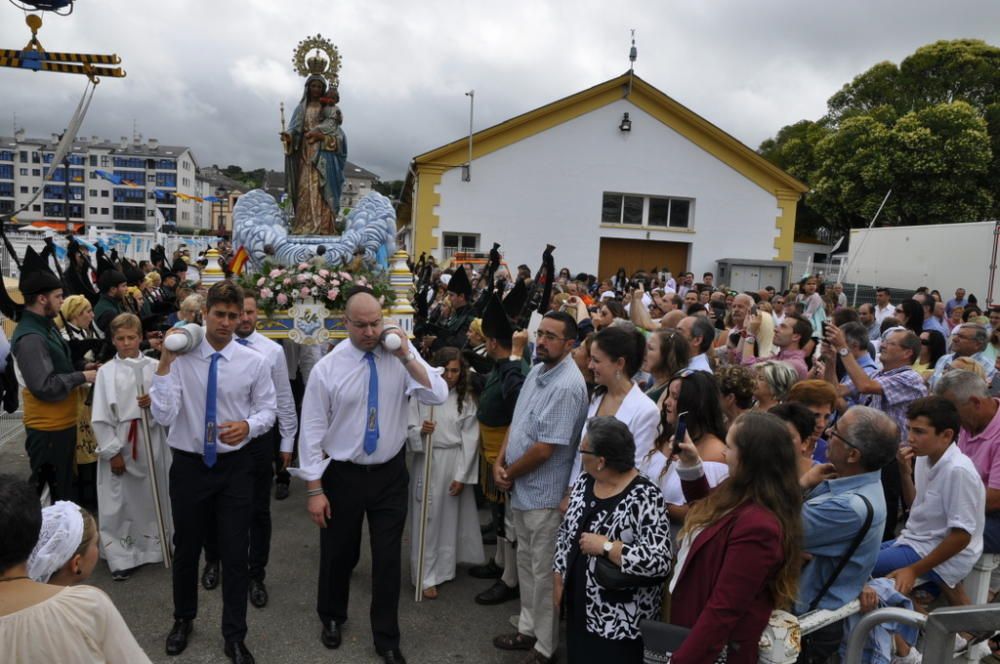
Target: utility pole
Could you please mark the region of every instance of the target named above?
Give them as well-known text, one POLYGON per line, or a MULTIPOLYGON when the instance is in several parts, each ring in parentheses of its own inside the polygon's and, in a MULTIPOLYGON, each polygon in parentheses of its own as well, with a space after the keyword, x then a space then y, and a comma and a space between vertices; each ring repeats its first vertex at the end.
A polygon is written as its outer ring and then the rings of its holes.
POLYGON ((471 181, 471 164, 473 157, 473 130, 474 108, 474 90, 470 90, 464 94, 470 98, 470 118, 468 144, 468 159, 467 164, 463 167, 462 180, 467 182, 471 181))

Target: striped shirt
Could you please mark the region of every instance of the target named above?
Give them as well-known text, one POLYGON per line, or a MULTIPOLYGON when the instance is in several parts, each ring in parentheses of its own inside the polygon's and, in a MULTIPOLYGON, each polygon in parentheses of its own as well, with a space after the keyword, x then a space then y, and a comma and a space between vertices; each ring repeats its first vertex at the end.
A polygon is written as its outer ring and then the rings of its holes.
POLYGON ((589 401, 585 382, 571 355, 567 354, 559 364, 547 371, 542 363, 535 365, 525 380, 518 398, 508 436, 505 460, 508 466, 523 457, 535 443, 544 443, 556 446, 551 457, 537 468, 515 479, 512 491, 512 507, 517 510, 556 509, 567 485, 580 435, 586 416, 589 401))
POLYGON ((899 428, 900 436, 900 441, 905 442, 908 438, 908 422, 906 413, 910 403, 916 399, 927 396, 928 390, 921 376, 909 364, 895 369, 879 371, 870 377, 882 386, 882 394, 869 395, 867 406, 883 411, 893 419, 899 428))

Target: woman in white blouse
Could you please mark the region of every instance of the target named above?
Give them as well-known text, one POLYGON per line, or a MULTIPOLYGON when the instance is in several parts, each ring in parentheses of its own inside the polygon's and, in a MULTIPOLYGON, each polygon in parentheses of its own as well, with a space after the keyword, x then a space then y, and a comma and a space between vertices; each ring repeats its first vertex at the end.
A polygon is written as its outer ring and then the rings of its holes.
MULTIPOLYGON (((599 416, 614 417, 625 424, 631 432, 635 443, 637 463, 652 450, 660 419, 659 412, 655 404, 632 379, 642 366, 646 351, 645 336, 632 325, 615 325, 603 329, 594 335, 590 347, 590 367, 596 387, 588 409, 587 420, 599 416)), ((570 478, 569 486, 573 485, 581 471, 581 462, 578 454, 570 478)), ((586 423, 581 434, 581 440, 587 434, 586 423)))
MULTIPOLYGON (((42 524, 42 516, 37 494, 30 485, 11 476, 0 475, 0 568, 0 642, 3 646, 3 662, 58 662, 62 664, 101 664, 105 663, 142 664, 150 661, 137 643, 110 599, 103 591, 88 585, 63 586, 39 582, 29 577, 28 559, 38 539, 42 524)), ((82 579, 85 567, 92 569, 97 557, 96 546, 82 556, 69 546, 79 546, 85 532, 84 517, 78 512, 74 521, 67 520, 65 541, 71 564, 82 579)), ((44 571, 51 574, 64 556, 54 556, 44 571)))
POLYGON ((670 440, 676 428, 679 414, 685 413, 687 432, 698 449, 710 487, 714 487, 728 476, 728 468, 725 458, 725 442, 726 431, 720 393, 714 376, 706 372, 687 369, 674 376, 669 384, 666 397, 663 402, 660 432, 656 439, 654 448, 641 459, 638 468, 641 473, 659 486, 664 495, 674 532, 679 529, 687 512, 687 506, 673 459, 673 453, 670 440))

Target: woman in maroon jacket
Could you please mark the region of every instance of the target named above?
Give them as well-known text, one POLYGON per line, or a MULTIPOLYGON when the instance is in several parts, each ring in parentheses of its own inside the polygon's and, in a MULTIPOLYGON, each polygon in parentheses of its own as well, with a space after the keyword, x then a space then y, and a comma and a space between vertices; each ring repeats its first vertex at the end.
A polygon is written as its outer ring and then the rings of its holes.
POLYGON ((757 664, 759 638, 767 624, 772 610, 790 605, 796 597, 801 545, 801 490, 798 483, 797 456, 786 424, 774 415, 752 412, 736 418, 725 439, 729 478, 709 494, 695 446, 687 438, 681 445, 681 459, 678 468, 688 500, 704 498, 691 507, 680 535, 681 546, 676 565, 678 571, 672 583, 672 623, 692 630, 674 656, 671 664, 704 664, 714 662, 725 647, 728 651, 728 664, 757 664))

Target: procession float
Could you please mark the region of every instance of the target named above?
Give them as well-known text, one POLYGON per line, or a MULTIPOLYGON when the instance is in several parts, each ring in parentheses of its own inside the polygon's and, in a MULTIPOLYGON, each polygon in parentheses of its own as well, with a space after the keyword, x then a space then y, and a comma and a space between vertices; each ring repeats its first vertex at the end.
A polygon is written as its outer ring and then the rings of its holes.
MULTIPOLYGON (((371 191, 348 211, 340 207, 347 155, 347 142, 339 100, 340 55, 334 44, 318 34, 298 43, 292 60, 296 72, 305 79, 302 94, 286 126, 283 102, 280 107, 281 121, 280 137, 285 157, 286 194, 281 202, 260 188, 242 195, 233 208, 233 242, 239 248, 237 264, 242 268, 241 283, 259 293, 258 305, 263 314, 257 329, 266 336, 311 346, 347 337, 343 309, 347 293, 355 286, 368 286, 382 303, 385 316, 411 335, 413 312, 408 301, 413 282, 405 251, 396 251, 396 213, 389 198, 371 191)), ((221 279, 221 268, 213 276, 221 279)))

